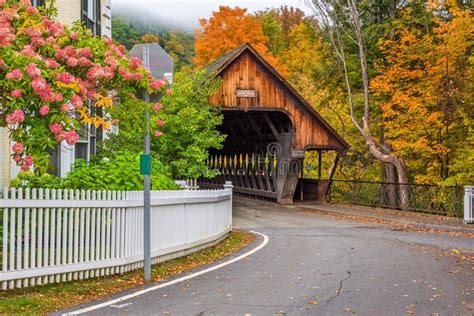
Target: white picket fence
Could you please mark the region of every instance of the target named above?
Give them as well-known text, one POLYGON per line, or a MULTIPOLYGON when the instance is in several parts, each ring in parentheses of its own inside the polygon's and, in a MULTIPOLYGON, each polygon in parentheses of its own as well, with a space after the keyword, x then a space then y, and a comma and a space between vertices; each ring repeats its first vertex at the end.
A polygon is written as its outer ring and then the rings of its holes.
MULTIPOLYGON (((0 282, 3 290, 57 282, 62 282, 113 274, 123 273, 143 266, 143 191, 89 191, 24 189, 4 189, 0 205, 3 210, 2 242, 0 282)), ((232 227, 232 186, 228 185, 222 190, 195 190, 151 191, 151 242, 152 262, 156 263, 185 255, 216 243, 226 236, 232 227)))

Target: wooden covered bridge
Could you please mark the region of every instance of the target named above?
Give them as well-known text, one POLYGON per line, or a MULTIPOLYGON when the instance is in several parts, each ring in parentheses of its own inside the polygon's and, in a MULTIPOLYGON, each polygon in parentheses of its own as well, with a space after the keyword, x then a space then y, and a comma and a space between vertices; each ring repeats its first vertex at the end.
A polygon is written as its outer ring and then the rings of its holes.
POLYGON ((235 193, 272 199, 284 204, 292 203, 294 199, 320 199, 325 196, 339 157, 349 148, 347 143, 278 72, 249 44, 244 44, 227 53, 206 66, 207 70, 222 79, 222 86, 210 99, 211 104, 221 107, 224 118, 220 131, 227 135, 223 148, 218 151, 211 152, 208 163, 210 168, 220 170, 220 175, 212 179, 200 179, 200 184, 204 186, 220 185, 227 181, 232 181, 235 193), (318 180, 302 179, 305 151, 315 151, 319 152, 318 180), (328 179, 321 180, 321 153, 330 150, 338 152, 328 179))

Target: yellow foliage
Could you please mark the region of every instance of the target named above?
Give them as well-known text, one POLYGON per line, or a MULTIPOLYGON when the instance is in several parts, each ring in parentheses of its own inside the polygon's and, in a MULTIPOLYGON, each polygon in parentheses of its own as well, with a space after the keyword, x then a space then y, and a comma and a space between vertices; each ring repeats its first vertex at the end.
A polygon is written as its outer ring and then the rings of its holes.
MULTIPOLYGON (((89 110, 84 107, 77 109, 77 111, 81 119, 81 122, 85 124, 89 124, 93 125, 97 128, 101 127, 107 130, 110 126, 111 122, 104 120, 102 117, 95 114, 90 116, 89 110)), ((103 96, 99 94, 95 94, 96 102, 94 102, 94 107, 98 107, 107 108, 113 106, 113 102, 112 98, 103 96)))
MULTIPOLYGON (((446 168, 449 162, 448 155, 452 154, 451 147, 459 147, 452 135, 463 129, 463 123, 456 119, 463 105, 473 101, 472 88, 473 71, 472 62, 469 58, 469 50, 474 44, 474 16, 471 9, 459 7, 454 0, 443 1, 433 0, 429 2, 431 10, 442 10, 452 16, 446 20, 446 14, 434 14, 435 27, 432 32, 425 32, 404 26, 395 31, 391 38, 379 43, 379 48, 385 57, 378 65, 379 74, 371 83, 371 89, 378 98, 378 106, 382 113, 385 136, 397 155, 404 157, 409 167, 418 168, 420 164, 425 165, 429 174, 417 176, 420 182, 431 177, 431 181, 440 177, 440 169, 446 168)), ((405 12, 406 18, 410 19, 410 12, 405 12)))

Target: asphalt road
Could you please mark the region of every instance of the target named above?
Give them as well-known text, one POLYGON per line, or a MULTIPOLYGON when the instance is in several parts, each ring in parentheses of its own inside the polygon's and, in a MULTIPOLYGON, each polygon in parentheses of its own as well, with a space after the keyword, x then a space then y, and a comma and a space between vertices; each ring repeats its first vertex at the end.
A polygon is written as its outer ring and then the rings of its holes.
MULTIPOLYGON (((423 233, 392 231, 384 226, 342 221, 298 211, 294 208, 286 208, 276 205, 257 205, 236 203, 234 210, 234 227, 261 232, 269 237, 268 245, 251 256, 220 269, 184 282, 160 289, 120 303, 93 311, 90 315, 240 315, 348 315, 352 314, 367 315, 472 315, 474 311, 474 271, 471 265, 450 255, 453 248, 474 252, 474 243, 472 239, 456 238, 423 233)), ((260 237, 242 253, 247 251, 262 241, 260 237)))

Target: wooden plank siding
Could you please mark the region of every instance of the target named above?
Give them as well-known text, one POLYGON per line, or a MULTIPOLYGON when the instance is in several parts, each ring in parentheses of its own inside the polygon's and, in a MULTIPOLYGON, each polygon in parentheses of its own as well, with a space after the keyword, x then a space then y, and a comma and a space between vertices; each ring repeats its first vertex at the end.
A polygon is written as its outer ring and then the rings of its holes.
POLYGON ((231 61, 219 70, 217 74, 222 78, 222 84, 220 88, 209 100, 212 105, 222 107, 223 111, 238 110, 244 111, 253 110, 280 111, 288 115, 293 125, 293 142, 292 146, 295 150, 316 149, 331 149, 343 152, 349 147, 346 142, 312 109, 290 85, 250 47, 244 49, 231 61), (255 90, 257 97, 237 97, 237 89, 255 90))

